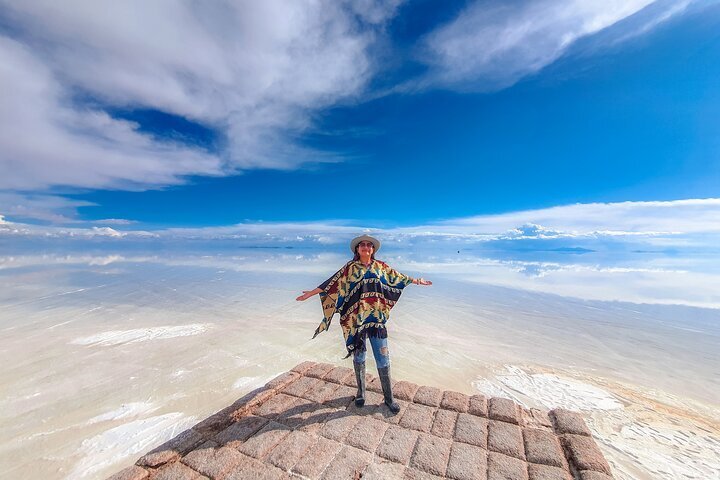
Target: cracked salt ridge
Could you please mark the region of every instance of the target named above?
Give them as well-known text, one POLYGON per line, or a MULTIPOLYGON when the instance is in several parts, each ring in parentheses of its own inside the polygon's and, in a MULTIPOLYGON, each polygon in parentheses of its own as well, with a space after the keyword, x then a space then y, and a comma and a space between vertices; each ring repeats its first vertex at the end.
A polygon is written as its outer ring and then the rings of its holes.
POLYGON ((165 326, 135 329, 125 330, 119 330, 103 332, 98 334, 74 339, 69 343, 77 345, 93 345, 110 346, 114 345, 135 343, 144 341, 196 335, 207 331, 213 324, 188 324, 190 325, 172 326, 165 326))
POLYGON ((613 447, 619 450, 630 454, 637 464, 652 472, 656 478, 692 478, 703 479, 720 478, 720 447, 717 443, 718 439, 708 435, 699 435, 694 432, 684 431, 673 426, 663 425, 652 425, 645 423, 635 423, 621 427, 620 433, 614 435, 609 439, 613 447), (647 444, 648 438, 652 440, 653 448, 637 449, 636 444, 647 444))
POLYGON ((67 475, 66 479, 86 478, 108 467, 147 450, 152 446, 161 444, 194 425, 197 421, 195 417, 185 417, 181 412, 172 412, 165 414, 133 421, 110 429, 89 439, 84 440, 74 454, 82 457, 67 475))
POLYGON ((559 407, 583 411, 593 435, 600 444, 618 480, 659 479, 675 480, 682 478, 703 480, 720 477, 720 437, 704 428, 698 428, 696 423, 682 416, 667 416, 641 401, 653 402, 644 394, 638 391, 641 400, 622 397, 628 406, 624 407, 616 395, 590 384, 552 374, 541 373, 531 374, 516 366, 505 366, 507 374, 496 375, 492 380, 480 378, 472 383, 475 388, 486 395, 510 398, 525 406, 541 406, 549 409, 559 407))
POLYGON ((608 392, 592 385, 552 374, 530 374, 515 366, 506 366, 509 375, 497 375, 495 378, 500 384, 484 379, 479 379, 473 382, 473 386, 487 395, 510 398, 526 406, 527 402, 522 400, 518 393, 539 403, 545 408, 550 409, 561 407, 566 409, 586 411, 623 409, 623 404, 608 392))
POLYGON ((499 376, 498 380, 508 387, 521 392, 537 400, 550 409, 560 407, 575 410, 587 411, 598 410, 614 410, 623 408, 623 404, 608 392, 592 385, 574 380, 560 377, 556 375, 542 373, 529 375, 518 367, 508 366, 506 368, 512 374, 499 376))

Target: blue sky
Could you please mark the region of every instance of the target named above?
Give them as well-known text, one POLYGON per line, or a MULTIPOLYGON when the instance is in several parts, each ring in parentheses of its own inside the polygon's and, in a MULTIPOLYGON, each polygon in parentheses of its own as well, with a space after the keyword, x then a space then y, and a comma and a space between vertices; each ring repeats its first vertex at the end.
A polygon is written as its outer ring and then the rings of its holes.
MULTIPOLYGON (((643 202, 717 198, 720 185, 720 35, 720 3, 704 1, 630 1, 605 3, 559 0, 524 2, 471 1, 456 3, 424 0, 416 2, 266 2, 239 2, 225 6, 79 4, 72 9, 38 1, 19 4, 0 2, 0 51, 3 112, 0 120, 0 214, 6 223, 87 228, 108 225, 115 229, 209 228, 263 222, 309 222, 383 228, 402 228, 518 212, 536 212, 519 219, 516 228, 558 205, 635 203, 641 212, 643 202)), ((615 230, 631 230, 635 213, 627 213, 615 230)), ((717 216, 716 201, 706 205, 717 216)), ((682 219, 688 212, 673 210, 682 219)))

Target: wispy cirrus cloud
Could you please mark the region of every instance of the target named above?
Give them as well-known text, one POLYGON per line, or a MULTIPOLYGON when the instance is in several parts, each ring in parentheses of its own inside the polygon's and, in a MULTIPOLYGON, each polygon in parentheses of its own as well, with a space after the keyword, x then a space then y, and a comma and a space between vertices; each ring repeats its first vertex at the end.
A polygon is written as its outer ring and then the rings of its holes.
POLYGON ((434 30, 425 39, 421 57, 430 68, 428 74, 415 84, 421 87, 436 87, 477 91, 492 91, 508 87, 524 77, 540 70, 557 60, 579 39, 599 32, 637 14, 653 4, 660 4, 659 8, 653 9, 641 23, 620 36, 626 38, 647 31, 684 10, 690 2, 689 0, 615 0, 600 2, 589 0, 547 0, 510 2, 478 0, 472 3, 451 22, 434 30))
POLYGON ((312 116, 316 110, 359 95, 376 68, 370 51, 385 22, 394 15, 400 1, 349 0, 338 2, 277 0, 204 3, 177 1, 153 3, 131 1, 118 3, 72 1, 61 4, 49 1, 13 2, 1 0, 0 17, 14 27, 0 32, 0 189, 38 191, 57 186, 136 189, 178 184, 188 175, 225 175, 252 168, 293 168, 307 161, 328 161, 328 155, 301 147, 296 138, 312 127, 312 116), (157 138, 141 130, 138 124, 111 116, 111 108, 157 110, 205 125, 227 138, 228 146, 224 152, 209 152, 196 146, 157 138))
POLYGON ((38 193, 28 193, 6 192, 0 191, 0 210, 5 216, 9 216, 14 219, 39 221, 54 224, 63 224, 82 223, 77 218, 77 208, 94 205, 90 202, 77 200, 57 195, 38 193))
POLYGON ((6 216, 10 217, 19 222, 39 222, 56 225, 83 225, 87 227, 94 225, 116 225, 125 226, 138 223, 128 219, 110 218, 88 221, 80 219, 78 209, 82 207, 95 206, 95 203, 66 197, 58 194, 0 191, 0 210, 6 216))
POLYGON ((168 142, 159 142, 139 132, 135 123, 112 118, 105 111, 73 106, 68 85, 64 86, 50 66, 26 45, 6 37, 0 37, 0 99, 4 107, 0 111, 0 189, 36 191, 59 185, 98 188, 131 188, 141 185, 163 185, 179 183, 181 175, 198 174, 220 174, 220 159, 199 150, 168 142))

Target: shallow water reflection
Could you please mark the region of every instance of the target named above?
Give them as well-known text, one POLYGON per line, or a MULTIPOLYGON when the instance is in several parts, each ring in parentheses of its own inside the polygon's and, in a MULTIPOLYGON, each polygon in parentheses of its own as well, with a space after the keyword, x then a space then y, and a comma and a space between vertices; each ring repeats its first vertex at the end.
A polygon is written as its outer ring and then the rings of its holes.
MULTIPOLYGON (((7 393, 0 401, 0 469, 16 478, 101 478, 130 463, 145 450, 234 401, 245 392, 305 359, 342 364, 343 350, 338 326, 310 341, 321 314, 318 301, 294 302, 295 295, 320 283, 349 259, 344 252, 297 248, 169 249, 162 254, 152 250, 90 248, 40 254, 20 251, 0 256, 0 330, 3 335, 1 384, 7 393)), ((382 258, 401 271, 433 279, 432 288, 409 287, 393 312, 390 331, 394 373, 400 378, 462 391, 510 396, 527 405, 546 406, 560 401, 584 410, 600 441, 623 445, 626 451, 606 450, 619 478, 659 478, 649 458, 643 475, 627 467, 640 458, 638 449, 655 448, 634 437, 647 428, 691 433, 702 427, 708 439, 684 449, 679 435, 669 452, 665 471, 698 474, 715 467, 710 458, 717 441, 720 320, 718 278, 711 259, 698 256, 623 254, 611 259, 607 253, 523 252, 503 255, 469 250, 388 249, 382 258), (672 462, 673 455, 693 468, 682 470, 672 462), (638 417, 652 407, 655 416, 638 417), (605 404, 623 408, 602 409, 605 404)))

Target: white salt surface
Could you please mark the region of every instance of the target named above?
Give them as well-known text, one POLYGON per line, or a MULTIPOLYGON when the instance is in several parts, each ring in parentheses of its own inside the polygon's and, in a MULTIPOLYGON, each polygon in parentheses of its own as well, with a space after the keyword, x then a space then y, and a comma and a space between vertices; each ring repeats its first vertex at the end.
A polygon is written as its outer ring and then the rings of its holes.
POLYGON ((623 426, 618 433, 611 436, 606 440, 612 447, 629 455, 638 466, 654 474, 657 478, 680 479, 690 478, 707 479, 720 478, 720 444, 717 437, 705 432, 695 432, 672 424, 635 422, 623 426), (653 448, 638 448, 651 443, 653 448))
POLYGON ((91 424, 103 422, 123 419, 147 413, 157 409, 158 407, 148 402, 131 402, 133 403, 124 404, 113 410, 93 417, 87 421, 87 424, 91 424))
POLYGON ((531 373, 519 366, 506 366, 492 378, 479 378, 471 384, 484 395, 509 398, 527 407, 556 408, 560 407, 583 412, 594 437, 599 443, 619 480, 656 479, 720 479, 720 438, 717 434, 717 423, 708 426, 696 418, 690 418, 680 410, 673 410, 669 407, 679 400, 667 395, 661 395, 662 403, 652 399, 659 393, 633 390, 605 381, 603 387, 593 384, 592 377, 586 376, 581 380, 554 373, 531 373))
POLYGON ((68 479, 77 478, 87 478, 113 464, 132 455, 136 455, 147 450, 154 445, 160 444, 172 438, 193 425, 196 421, 195 417, 184 418, 183 413, 173 412, 157 416, 132 421, 105 431, 93 437, 83 441, 75 454, 81 458, 67 476, 68 479))
POLYGON ((162 339, 195 335, 205 332, 212 324, 189 324, 191 325, 169 326, 123 330, 109 331, 85 337, 74 339, 70 343, 78 345, 98 345, 107 346, 139 342, 162 339))
POLYGON ((472 386, 479 392, 488 397, 499 397, 513 400, 517 402, 518 400, 517 396, 506 389, 504 389, 502 385, 498 385, 497 383, 482 377, 480 377, 472 382, 472 386))
POLYGON ((233 389, 247 389, 251 390, 256 387, 264 385, 264 377, 256 376, 251 377, 242 377, 236 380, 233 384, 233 389))
MULTIPOLYGON (((542 373, 531 374, 516 366, 506 366, 507 374, 496 375, 496 380, 501 383, 502 387, 495 387, 493 391, 509 392, 513 399, 522 403, 522 397, 517 395, 518 392, 524 396, 529 397, 547 409, 559 408, 581 411, 610 410, 620 409, 624 406, 610 393, 600 388, 586 383, 552 374, 542 373)), ((476 385, 482 390, 482 385, 489 386, 481 382, 476 385)), ((492 396, 493 392, 487 392, 487 393, 492 396)))
MULTIPOLYGON (((335 259, 263 255, 248 261, 238 256, 169 261, 153 256, 147 260, 101 262, 48 264, 47 258, 0 270, 0 331, 4 335, 0 356, 0 387, 9 394, 0 397, 0 473, 15 480, 74 478, 103 479, 135 461, 141 455, 199 420, 229 405, 255 387, 306 359, 350 366, 344 355, 337 320, 326 333, 310 340, 321 316, 319 301, 295 302, 295 297, 336 271, 335 259)), ((587 301, 445 279, 408 268, 407 274, 423 274, 435 282, 432 288, 409 287, 393 311, 389 337, 395 377, 471 394, 478 389, 491 396, 506 396, 526 405, 547 408, 562 406, 582 411, 618 479, 713 479, 719 454, 717 390, 719 313, 705 309, 587 301)))

